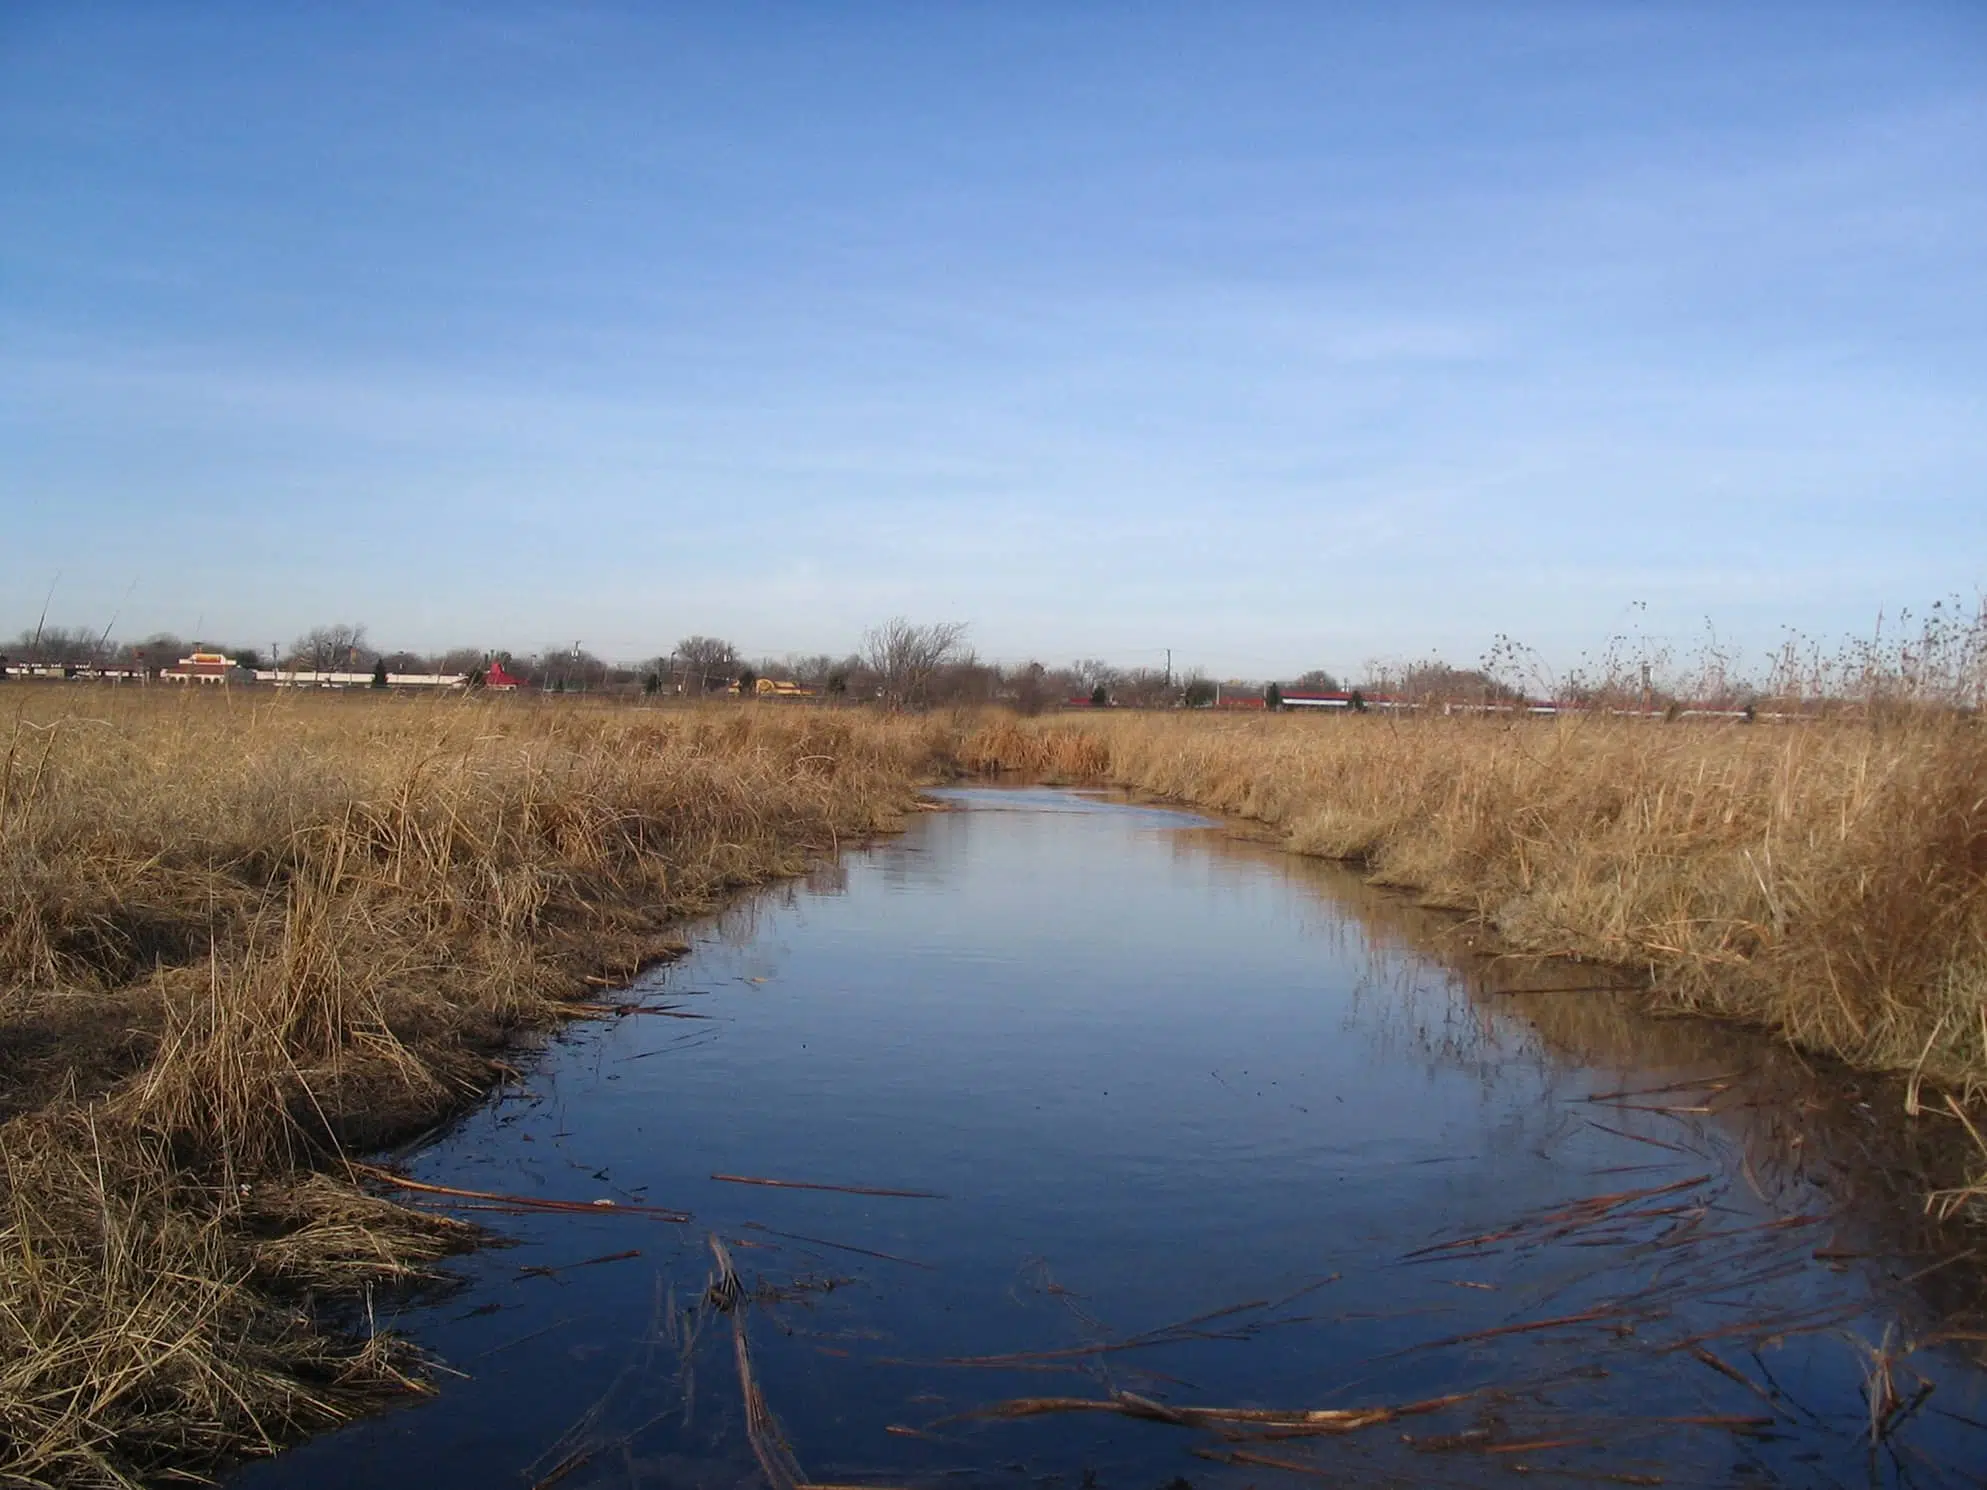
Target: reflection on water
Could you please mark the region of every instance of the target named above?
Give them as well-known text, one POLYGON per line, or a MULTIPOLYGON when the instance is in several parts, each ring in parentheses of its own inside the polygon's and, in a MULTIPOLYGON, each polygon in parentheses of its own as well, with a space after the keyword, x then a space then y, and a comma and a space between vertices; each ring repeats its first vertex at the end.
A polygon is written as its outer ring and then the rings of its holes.
POLYGON ((1585 968, 1480 958, 1457 928, 1332 868, 1239 839, 1188 816, 1077 793, 964 791, 905 835, 719 917, 690 956, 637 987, 658 1011, 578 1031, 546 1050, 527 1079, 408 1163, 420 1180, 507 1195, 680 1207, 696 1219, 530 1213, 496 1218, 518 1245, 469 1258, 452 1297, 406 1306, 395 1322, 465 1374, 427 1405, 356 1425, 237 1477, 247 1485, 732 1485, 796 1476, 837 1484, 1254 1484, 1295 1475, 1348 1484, 1475 1484, 1529 1471, 1576 1483, 1961 1485, 1987 1463, 1987 1376, 1972 1360, 1978 1271, 1923 1222, 1860 1097, 1773 1046, 1704 1023, 1638 1019, 1585 968), (713 1236, 738 1273, 740 1298, 712 1302, 713 1236), (849 1188, 782 1188, 716 1179, 717 1174, 849 1188))

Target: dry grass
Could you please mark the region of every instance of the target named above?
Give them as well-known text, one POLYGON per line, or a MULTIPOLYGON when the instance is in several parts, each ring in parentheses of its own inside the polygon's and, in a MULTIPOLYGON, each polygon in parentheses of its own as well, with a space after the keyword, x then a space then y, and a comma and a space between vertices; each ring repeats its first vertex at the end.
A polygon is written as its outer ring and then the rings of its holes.
POLYGON ((939 736, 915 721, 754 708, 671 712, 535 706, 531 701, 219 696, 20 688, 0 778, 0 1336, 0 1483, 124 1484, 267 1448, 413 1383, 413 1364, 393 1341, 325 1323, 374 1285, 413 1278, 469 1233, 367 1197, 323 1172, 343 1151, 423 1126, 486 1090, 503 1041, 561 1018, 561 1006, 666 950, 673 924, 738 886, 797 870, 843 841, 894 826, 939 736))
POLYGON ((1928 711, 1872 721, 1789 726, 1681 725, 1599 718, 1512 722, 1436 717, 1226 717, 1130 714, 988 724, 962 745, 968 765, 1109 781, 1271 825, 1299 852, 1363 861, 1378 880, 1483 918, 1515 947, 1647 969, 1670 1007, 1742 1018, 1863 1068, 1909 1072, 1976 1101, 1987 1089, 1987 732, 1969 717, 1928 711))

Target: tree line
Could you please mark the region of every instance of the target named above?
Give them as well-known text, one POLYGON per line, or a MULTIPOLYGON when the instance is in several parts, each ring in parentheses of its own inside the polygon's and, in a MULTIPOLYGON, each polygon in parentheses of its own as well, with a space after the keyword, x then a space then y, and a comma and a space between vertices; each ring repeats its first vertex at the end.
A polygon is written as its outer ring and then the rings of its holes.
POLYGON ((486 665, 492 654, 484 649, 460 648, 438 653, 380 649, 371 644, 364 625, 335 624, 313 628, 286 645, 236 644, 213 639, 190 639, 174 632, 156 632, 132 641, 116 641, 86 628, 47 626, 23 629, 11 642, 0 646, 0 654, 13 664, 60 665, 82 668, 125 668, 156 673, 197 652, 217 652, 252 670, 275 668, 314 671, 371 671, 383 660, 391 672, 465 674, 486 665))
POLYGON ((22 665, 117 669, 155 674, 197 651, 220 652, 250 669, 484 676, 493 664, 534 690, 685 696, 752 690, 760 677, 789 683, 824 698, 879 701, 896 708, 1000 702, 1029 713, 1074 702, 1131 707, 1201 706, 1253 692, 1272 709, 1297 692, 1343 693, 1413 704, 1516 705, 1532 699, 1601 708, 1744 707, 1766 700, 1915 700, 1979 710, 1987 701, 1987 606, 1955 600, 1894 617, 1871 638, 1851 639, 1834 650, 1792 631, 1756 674, 1711 632, 1687 655, 1640 633, 1617 636, 1564 671, 1552 670, 1530 649, 1501 634, 1476 667, 1455 667, 1436 657, 1403 663, 1368 661, 1353 684, 1322 668, 1265 684, 1214 680, 1196 672, 1120 667, 1092 657, 1056 666, 1037 659, 1005 664, 978 657, 962 622, 917 623, 898 617, 870 629, 851 653, 749 658, 725 638, 695 632, 641 662, 610 662, 575 644, 549 644, 530 654, 466 647, 434 652, 378 647, 362 623, 316 625, 285 644, 233 644, 158 631, 133 641, 114 641, 107 630, 39 624, 0 644, 0 676, 22 665))
MULTIPOLYGON (((365 624, 333 623, 312 627, 282 646, 237 645, 161 632, 123 643, 82 627, 44 626, 24 630, 0 652, 0 673, 10 665, 124 669, 155 675, 197 651, 222 653, 248 669, 369 674, 382 684, 390 674, 460 675, 480 683, 494 664, 525 686, 546 691, 687 696, 752 691, 761 677, 790 684, 827 699, 871 700, 902 708, 1002 703, 1028 713, 1072 703, 1124 707, 1206 707, 1221 694, 1257 692, 1274 709, 1286 692, 1342 690, 1337 675, 1314 669, 1285 682, 1220 684, 1200 673, 1121 667, 1093 657, 1055 666, 1036 659, 1010 663, 982 660, 969 644, 967 625, 956 622, 915 623, 899 616, 866 631, 857 650, 841 655, 823 653, 749 659, 725 638, 695 632, 642 662, 610 662, 576 644, 551 643, 532 653, 466 648, 430 652, 376 647, 365 624)), ((1359 687, 1367 696, 1481 702, 1519 700, 1522 692, 1483 669, 1458 669, 1430 659, 1398 668, 1372 663, 1359 687)))
POLYGON ((685 696, 752 690, 760 678, 784 682, 827 699, 872 700, 903 708, 1002 702, 1030 713, 1075 701, 1151 708, 1212 698, 1215 684, 1197 675, 1180 676, 1154 668, 1120 668, 1094 658, 1057 666, 1038 660, 1007 663, 985 660, 970 645, 967 625, 959 622, 914 622, 899 616, 868 629, 854 651, 749 658, 725 638, 693 632, 668 649, 639 662, 610 662, 576 644, 549 644, 532 653, 471 648, 429 652, 377 647, 363 624, 335 623, 313 627, 284 645, 233 644, 160 632, 126 643, 84 629, 46 626, 24 630, 0 655, 5 663, 120 668, 156 673, 197 651, 219 652, 252 669, 361 673, 436 673, 482 680, 494 664, 529 688, 558 692, 603 692, 685 696))

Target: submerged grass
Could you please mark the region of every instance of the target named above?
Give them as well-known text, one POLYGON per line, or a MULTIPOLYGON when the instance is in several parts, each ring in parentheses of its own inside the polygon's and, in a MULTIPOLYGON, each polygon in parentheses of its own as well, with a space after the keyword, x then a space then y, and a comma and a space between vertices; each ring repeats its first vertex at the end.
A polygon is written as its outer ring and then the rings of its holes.
POLYGON ((844 841, 894 826, 933 758, 934 729, 917 721, 777 710, 645 711, 487 702, 89 692, 21 690, 0 775, 0 1308, 0 1483, 114 1485, 178 1474, 278 1443, 415 1384, 419 1363, 363 1325, 367 1289, 410 1279, 474 1234, 363 1194, 338 1164, 344 1152, 422 1128, 488 1089, 498 1048, 669 949, 674 924, 736 887, 794 871, 844 841))

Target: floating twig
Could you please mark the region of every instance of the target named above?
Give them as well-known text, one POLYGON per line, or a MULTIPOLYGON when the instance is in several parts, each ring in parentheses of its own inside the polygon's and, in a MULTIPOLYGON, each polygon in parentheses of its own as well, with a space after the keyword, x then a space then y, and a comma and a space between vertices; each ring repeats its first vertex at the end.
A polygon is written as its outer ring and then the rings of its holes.
POLYGON ((1314 1477, 1339 1479, 1338 1470, 1329 1471, 1319 1466, 1240 1449, 1219 1450, 1198 1446, 1190 1451, 1197 1457, 1217 1463, 1267 1468, 1314 1477))
POLYGON ((753 1374, 743 1312, 732 1312, 735 1357, 744 1407, 748 1440, 772 1490, 797 1490, 804 1481, 804 1475, 777 1421, 767 1404, 753 1374))
MULTIPOLYGON (((1535 1233, 1552 1240, 1603 1219, 1621 1220, 1620 1208, 1636 1201, 1650 1199, 1697 1187, 1713 1179, 1708 1172, 1664 1185, 1639 1188, 1586 1197, 1541 1215, 1534 1216, 1502 1230, 1425 1246, 1403 1254, 1403 1262, 1474 1248, 1535 1233)), ((1669 1209, 1630 1213, 1648 1218, 1676 1212, 1669 1209)))
POLYGON ((469 1358, 469 1363, 474 1364, 504 1351, 529 1342, 575 1322, 579 1318, 585 1316, 563 1318, 523 1335, 489 1348, 475 1356, 469 1358))
POLYGON ((1709 1077, 1683 1080, 1652 1087, 1628 1088, 1589 1094, 1579 1100, 1587 1102, 1608 1102, 1626 1098, 1661 1095, 1682 1091, 1715 1088, 1723 1089, 1724 1085, 1746 1076, 1750 1072, 1743 1069, 1709 1077))
POLYGON ((1700 1344, 1689 1347, 1689 1353, 1701 1362, 1733 1381, 1742 1385, 1768 1403, 1774 1403, 1774 1394, 1700 1344))
POLYGON ((580 1268, 639 1258, 643 1255, 638 1248, 607 1254, 564 1265, 525 1265, 518 1268, 518 1277, 556 1277, 561 1273, 580 1268))
POLYGON ((949 1198, 936 1192, 790 1180, 714 1172, 710 1177, 713 1181, 774 1188, 814 1190, 882 1197, 932 1199, 949 1198))
POLYGON ((728 1250, 714 1232, 708 1235, 708 1242, 716 1263, 716 1271, 707 1289, 706 1298, 721 1312, 731 1312, 743 1295, 742 1285, 728 1250))
POLYGON ((1486 1443, 1476 1450, 1487 1455, 1499 1455, 1541 1451, 1551 1449, 1591 1446, 1605 1441, 1591 1438, 1567 1436, 1556 1438, 1538 1438, 1527 1440, 1486 1443))
POLYGON ((688 1222, 692 1217, 687 1213, 662 1207, 620 1202, 605 1198, 588 1201, 557 1200, 467 1189, 418 1181, 375 1166, 354 1162, 350 1167, 354 1172, 395 1188, 412 1192, 464 1199, 488 1204, 501 1209, 579 1214, 618 1214, 639 1215, 675 1223, 688 1222))
POLYGON ((881 1251, 778 1230, 757 1222, 744 1222, 744 1227, 787 1239, 893 1262, 925 1270, 934 1270, 933 1264, 881 1251))
POLYGON ((1702 1157, 1696 1151, 1674 1143, 1634 1133, 1589 1118, 1584 1120, 1591 1126, 1618 1137, 1646 1144, 1677 1153, 1702 1157))
POLYGON ((1435 1349, 1507 1336, 1624 1318, 1623 1312, 1615 1308, 1598 1308, 1542 1320, 1498 1326, 1411 1345, 1376 1358, 1386 1359, 1422 1350, 1435 1349))
POLYGON ((531 1490, 548 1490, 575 1470, 583 1466, 593 1457, 595 1450, 589 1447, 574 1450, 559 1460, 547 1474, 533 1482, 531 1490))
POLYGON ((616 1017, 638 1014, 643 1014, 682 1019, 709 1020, 715 1016, 685 1011, 673 1006, 632 1003, 612 1004, 576 1001, 568 1001, 558 1006, 560 1011, 578 1017, 616 1017))
POLYGON ((986 1419, 1008 1420, 1062 1413, 1098 1412, 1181 1426, 1214 1427, 1246 1426, 1281 1430, 1277 1436, 1348 1433, 1403 1417, 1438 1411, 1468 1399, 1475 1393, 1458 1393, 1402 1405, 1343 1409, 1303 1409, 1291 1410, 1167 1405, 1122 1390, 1106 1398, 1040 1397, 1013 1399, 939 1420, 986 1419))

